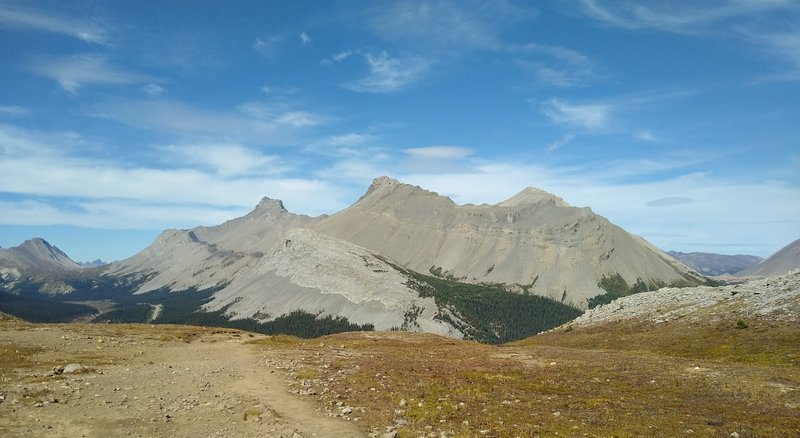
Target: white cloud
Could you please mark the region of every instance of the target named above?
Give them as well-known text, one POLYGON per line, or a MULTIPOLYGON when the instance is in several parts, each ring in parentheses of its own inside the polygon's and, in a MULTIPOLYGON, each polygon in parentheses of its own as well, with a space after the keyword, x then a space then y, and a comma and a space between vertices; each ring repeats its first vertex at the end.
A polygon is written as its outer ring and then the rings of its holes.
POLYGON ((357 133, 346 133, 348 134, 333 135, 312 144, 312 146, 332 146, 336 147, 347 146, 358 146, 363 144, 373 137, 369 135, 357 133))
POLYGON ((258 37, 254 40, 252 48, 263 55, 270 56, 274 55, 277 49, 279 44, 283 41, 284 37, 280 36, 269 36, 264 38, 258 37))
POLYGON ((114 85, 140 83, 152 80, 149 76, 134 72, 118 66, 111 64, 105 56, 97 54, 82 54, 58 58, 40 57, 33 59, 28 66, 33 73, 56 80, 63 89, 72 93, 76 93, 80 87, 86 84, 99 84, 114 85))
POLYGON ((90 43, 101 44, 108 44, 108 32, 102 26, 77 19, 58 16, 34 11, 11 8, 0 4, 0 26, 27 29, 31 29, 65 35, 90 43))
POLYGON ((332 65, 343 61, 349 58, 355 54, 352 50, 341 51, 336 53, 332 55, 328 58, 322 60, 320 64, 327 65, 332 65))
POLYGON ((0 105, 0 115, 21 116, 27 115, 30 111, 26 108, 18 106, 14 106, 0 105))
POLYGON ((142 91, 144 91, 148 96, 155 97, 160 95, 165 91, 164 88, 156 84, 152 83, 151 83, 142 87, 142 91))
MULTIPOLYGON (((278 177, 271 174, 282 172, 281 164, 271 157, 240 145, 222 144, 203 144, 172 146, 161 149, 172 166, 135 166, 73 155, 75 140, 56 135, 0 126, 0 191, 22 195, 51 198, 49 210, 36 203, 7 201, 0 223, 14 223, 27 210, 29 217, 37 212, 48 213, 31 223, 67 223, 88 226, 99 223, 91 214, 101 205, 148 205, 172 211, 163 218, 152 216, 134 220, 138 216, 121 207, 118 213, 104 209, 109 226, 151 227, 155 222, 162 226, 171 226, 168 218, 185 215, 193 208, 199 207, 206 211, 235 209, 239 214, 250 210, 262 196, 281 198, 295 211, 313 214, 328 212, 343 207, 346 193, 338 184, 321 180, 278 177), (80 203, 81 211, 73 212, 76 202, 80 203), (73 207, 58 207, 65 202, 73 207)), ((194 224, 207 220, 195 216, 194 224)))
POLYGON ((561 138, 547 145, 547 151, 554 151, 570 143, 575 137, 575 135, 571 133, 567 133, 561 138))
POLYGON ((580 9, 585 15, 606 25, 633 30, 649 30, 697 36, 715 36, 752 43, 760 50, 790 64, 790 69, 767 79, 790 80, 800 80, 800 34, 796 26, 787 27, 778 25, 783 20, 796 23, 800 16, 800 3, 793 0, 723 0, 715 2, 680 2, 676 1, 644 3, 638 2, 628 2, 602 3, 596 0, 581 0, 580 9))
POLYGON ((790 0, 765 0, 761 1, 739 0, 725 0, 714 4, 698 2, 658 2, 650 4, 631 2, 601 3, 595 0, 580 0, 582 12, 594 19, 613 26, 630 29, 650 29, 685 34, 695 34, 707 31, 712 25, 739 18, 749 18, 761 14, 797 8, 797 3, 790 0))
POLYGON ((655 143, 663 142, 664 139, 654 134, 651 130, 647 129, 641 129, 633 132, 633 137, 644 142, 655 143))
POLYGON ((97 105, 90 110, 92 115, 116 120, 127 125, 143 129, 164 131, 178 138, 212 138, 239 141, 249 141, 258 144, 293 143, 306 130, 328 123, 332 119, 328 116, 300 109, 291 104, 273 104, 261 102, 246 102, 228 111, 216 111, 203 109, 175 101, 156 99, 144 100, 116 100, 97 105))
POLYGON ((278 123, 291 126, 297 128, 317 126, 325 123, 325 119, 318 115, 305 111, 291 111, 279 115, 275 120, 278 123))
POLYGON ((476 1, 457 1, 439 0, 437 1, 397 1, 375 7, 367 11, 367 23, 374 32, 388 40, 406 43, 410 42, 420 50, 432 50, 495 49, 501 47, 500 34, 514 23, 534 15, 531 11, 503 1, 488 2, 476 1))
POLYGON ((307 33, 303 32, 299 35, 300 42, 305 46, 311 45, 312 39, 307 33))
POLYGON ((369 69, 369 73, 366 77, 346 85, 348 89, 358 92, 385 93, 397 92, 407 88, 416 82, 428 71, 430 66, 428 62, 419 57, 393 58, 384 51, 377 53, 367 53, 363 55, 369 69))
POLYGON ((556 124, 572 126, 592 130, 607 128, 611 114, 613 108, 611 104, 596 103, 590 104, 575 104, 555 98, 552 98, 542 104, 542 112, 556 124))
POLYGON ((586 85, 599 79, 595 62, 581 52, 566 47, 534 43, 518 44, 509 46, 506 51, 517 56, 525 56, 515 61, 519 66, 534 73, 540 83, 561 87, 570 87, 586 85))
POLYGON ((211 170, 224 177, 260 175, 273 175, 283 173, 289 169, 284 165, 280 164, 277 156, 263 154, 253 149, 239 144, 229 143, 211 143, 207 144, 166 145, 160 149, 166 153, 166 157, 170 163, 180 166, 192 165, 211 170))
POLYGON ((431 146, 427 147, 409 148, 402 151, 411 157, 418 158, 430 159, 449 160, 454 160, 466 158, 474 153, 472 149, 454 146, 431 146))
POLYGON ((301 91, 299 88, 293 87, 279 87, 267 85, 261 86, 261 91, 266 94, 271 95, 288 95, 295 94, 301 91))

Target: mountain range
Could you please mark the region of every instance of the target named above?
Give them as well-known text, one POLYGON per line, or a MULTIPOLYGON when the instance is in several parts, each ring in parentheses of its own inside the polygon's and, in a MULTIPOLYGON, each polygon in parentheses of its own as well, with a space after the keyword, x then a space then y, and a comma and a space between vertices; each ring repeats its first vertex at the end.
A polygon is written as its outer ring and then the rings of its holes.
POLYGON ((330 216, 309 217, 288 212, 280 200, 265 198, 248 214, 216 226, 165 230, 149 247, 127 259, 95 268, 82 268, 60 251, 38 238, 15 248, 0 251, 0 288, 19 297, 41 298, 42 294, 64 301, 114 301, 114 309, 96 317, 100 320, 124 322, 191 322, 270 330, 311 323, 324 332, 351 329, 410 330, 495 342, 521 338, 558 325, 580 314, 582 309, 607 302, 614 298, 666 286, 688 286, 708 283, 706 278, 641 238, 628 233, 587 207, 577 208, 542 190, 527 188, 507 200, 491 205, 458 205, 445 196, 383 176, 377 179, 354 205, 330 216))
POLYGON ((704 275, 712 276, 727 275, 732 275, 751 267, 761 263, 764 259, 761 257, 750 255, 729 255, 701 252, 694 252, 686 253, 674 251, 667 251, 668 254, 686 265, 691 267, 704 275))

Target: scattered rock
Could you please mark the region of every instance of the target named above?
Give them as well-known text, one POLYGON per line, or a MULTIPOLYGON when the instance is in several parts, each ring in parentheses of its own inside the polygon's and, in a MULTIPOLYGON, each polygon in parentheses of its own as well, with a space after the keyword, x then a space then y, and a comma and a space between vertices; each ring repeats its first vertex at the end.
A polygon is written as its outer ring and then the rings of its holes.
POLYGON ((86 370, 88 370, 88 368, 80 364, 76 363, 72 363, 63 367, 62 372, 64 374, 72 374, 82 372, 86 370))

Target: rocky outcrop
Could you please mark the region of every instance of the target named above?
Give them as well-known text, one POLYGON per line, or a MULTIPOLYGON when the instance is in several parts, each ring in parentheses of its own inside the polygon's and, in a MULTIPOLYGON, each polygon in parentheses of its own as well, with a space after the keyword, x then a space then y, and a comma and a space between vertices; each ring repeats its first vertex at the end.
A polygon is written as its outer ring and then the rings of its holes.
POLYGON ((718 287, 665 288, 657 291, 641 293, 617 299, 608 304, 590 310, 568 324, 575 326, 589 326, 628 321, 648 322, 658 324, 679 319, 685 324, 696 322, 707 324, 716 320, 736 314, 746 318, 761 318, 771 321, 800 321, 800 269, 789 274, 773 278, 756 280, 740 284, 718 287))

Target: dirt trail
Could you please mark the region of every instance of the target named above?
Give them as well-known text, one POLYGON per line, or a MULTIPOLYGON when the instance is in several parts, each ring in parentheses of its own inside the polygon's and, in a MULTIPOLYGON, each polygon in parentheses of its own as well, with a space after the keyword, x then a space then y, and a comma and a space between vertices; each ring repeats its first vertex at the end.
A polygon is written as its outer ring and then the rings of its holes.
POLYGON ((6 362, 0 372, 0 436, 95 437, 123 436, 142 437, 361 437, 368 435, 353 423, 325 416, 313 403, 290 393, 284 376, 265 367, 259 347, 246 344, 249 335, 228 331, 199 330, 187 334, 183 340, 157 327, 130 328, 84 324, 69 326, 28 326, 11 329, 8 324, 0 324, 0 354, 19 355, 20 361, 25 352, 19 348, 34 346, 43 350, 28 357, 29 362, 11 366, 6 362), (75 362, 91 368, 88 372, 47 376, 52 367, 75 362))

